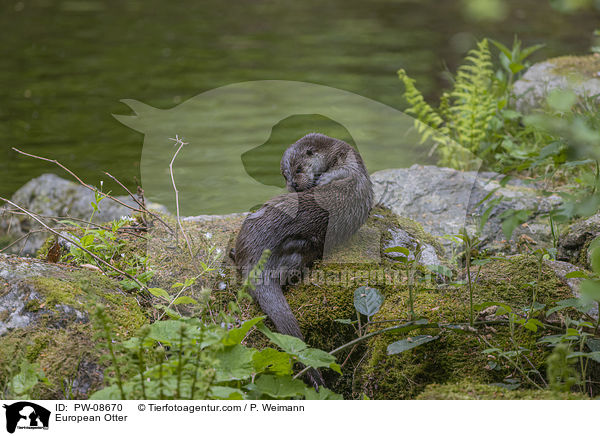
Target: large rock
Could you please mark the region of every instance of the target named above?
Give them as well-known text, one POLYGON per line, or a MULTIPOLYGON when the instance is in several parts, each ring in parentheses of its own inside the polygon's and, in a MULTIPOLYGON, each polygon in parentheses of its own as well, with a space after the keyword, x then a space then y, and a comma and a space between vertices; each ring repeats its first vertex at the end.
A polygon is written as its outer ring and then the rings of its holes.
MULTIPOLYGON (((494 251, 514 251, 522 235, 539 244, 548 244, 552 241, 548 220, 543 216, 562 201, 556 196, 544 197, 535 189, 518 180, 512 180, 502 188, 498 182, 502 176, 492 172, 483 173, 458 171, 453 169, 430 166, 413 165, 411 168, 383 170, 372 174, 376 200, 397 214, 417 221, 422 224, 426 232, 438 236, 458 234, 464 226, 473 234, 477 228, 477 217, 482 216, 491 201, 499 201, 491 210, 488 220, 482 232, 482 238, 485 242, 485 247, 494 251), (502 221, 499 215, 508 210, 525 210, 530 212, 527 222, 515 229, 512 239, 507 245, 502 229, 502 221), (483 204, 479 204, 487 195, 491 195, 483 204)), ((450 249, 452 243, 445 239, 441 241, 446 248, 450 249)))
MULTIPOLYGON (((53 174, 45 174, 28 182, 12 196, 11 201, 28 210, 37 214, 48 217, 70 217, 85 220, 89 220, 92 215, 93 209, 91 204, 94 199, 94 192, 80 185, 61 178, 53 174)), ((40 248, 47 237, 49 233, 38 231, 42 228, 36 221, 24 215, 15 215, 6 211, 13 207, 9 205, 0 208, 0 243, 3 239, 5 245, 32 232, 29 236, 10 248, 8 252, 26 255, 33 255, 40 248)), ((131 215, 132 210, 110 199, 106 198, 100 202, 100 209, 93 217, 93 222, 98 223, 106 222, 131 215)), ((119 196, 118 199, 130 206, 137 207, 134 201, 128 196, 119 196)), ((46 218, 45 223, 53 223, 56 222, 46 218)))
POLYGON ((593 96, 600 93, 600 56, 596 55, 586 56, 567 56, 550 59, 536 64, 529 68, 522 78, 514 83, 513 92, 515 96, 515 107, 522 112, 526 112, 543 105, 546 98, 550 92, 556 89, 568 89, 580 96, 593 96))
POLYGON ((596 238, 600 236, 600 212, 588 218, 584 218, 577 221, 568 227, 561 235, 559 239, 557 259, 567 261, 585 267, 590 267, 588 248, 591 242, 596 238))
MULTIPOLYGON (((5 381, 19 372, 20 364, 25 360, 43 370, 49 381, 49 385, 38 384, 30 395, 40 399, 86 398, 88 394, 102 385, 104 364, 101 363, 101 352, 97 347, 94 330, 90 321, 91 313, 98 303, 104 305, 114 325, 115 338, 124 339, 130 336, 147 321, 134 296, 128 295, 119 289, 116 283, 97 272, 55 264, 48 264, 34 259, 13 257, 0 254, 0 380, 5 381)), ((5 392, 5 395, 12 396, 14 392, 5 392)))

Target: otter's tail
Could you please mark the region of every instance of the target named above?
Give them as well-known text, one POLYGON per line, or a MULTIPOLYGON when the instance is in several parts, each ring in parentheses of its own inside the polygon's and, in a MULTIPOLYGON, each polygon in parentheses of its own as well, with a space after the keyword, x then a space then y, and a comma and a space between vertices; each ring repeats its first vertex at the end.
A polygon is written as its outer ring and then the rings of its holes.
POLYGON ((252 292, 253 296, 258 302, 263 311, 268 315, 280 333, 297 337, 303 340, 304 339, 294 315, 291 310, 280 285, 276 279, 263 276, 263 283, 257 285, 255 290, 252 292))
MULTIPOLYGON (((296 319, 283 293, 281 286, 277 279, 271 278, 263 274, 263 283, 257 285, 255 290, 252 292, 253 296, 258 302, 261 308, 270 318, 280 333, 297 337, 304 340, 296 319)), ((307 373, 307 377, 311 383, 316 388, 325 384, 322 376, 317 369, 311 368, 307 373)))

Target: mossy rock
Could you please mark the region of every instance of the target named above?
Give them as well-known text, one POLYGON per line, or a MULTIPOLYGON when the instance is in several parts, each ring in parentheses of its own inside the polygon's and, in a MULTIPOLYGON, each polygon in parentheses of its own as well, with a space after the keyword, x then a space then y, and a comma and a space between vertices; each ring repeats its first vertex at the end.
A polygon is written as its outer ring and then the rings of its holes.
POLYGON ((466 382, 442 384, 429 384, 422 393, 418 395, 415 399, 420 400, 585 400, 590 398, 583 394, 570 392, 566 393, 547 390, 520 389, 516 390, 508 390, 499 386, 487 384, 483 384, 466 381, 466 382))
POLYGON ((513 92, 516 97, 515 106, 520 112, 526 112, 544 106, 546 98, 552 91, 567 89, 581 97, 591 97, 600 94, 600 55, 594 54, 586 56, 564 56, 550 59, 533 65, 527 71, 513 86, 513 92))
POLYGON ((594 239, 600 236, 600 214, 596 214, 590 217, 577 220, 561 233, 559 240, 557 259, 565 261, 586 268, 590 267, 588 255, 588 250, 589 246, 594 239))
MULTIPOLYGON (((371 399, 413 399, 430 384, 454 383, 465 380, 476 383, 487 383, 500 382, 514 371, 506 363, 481 352, 488 347, 482 337, 491 345, 507 351, 513 349, 508 326, 501 324, 479 329, 478 334, 452 330, 426 329, 408 334, 396 334, 390 333, 374 337, 367 344, 367 354, 356 381, 371 399), (440 335, 438 339, 397 355, 387 355, 387 347, 391 342, 417 335, 440 335)), ((494 260, 483 267, 474 286, 474 303, 502 302, 516 309, 530 305, 532 296, 531 283, 537 279, 537 263, 533 256, 519 255, 505 260, 494 260)), ((469 295, 466 286, 441 288, 435 286, 415 292, 414 308, 418 318, 425 318, 431 323, 453 324, 469 322, 469 295)), ((408 319, 408 291, 405 286, 389 291, 385 301, 375 320, 396 319, 408 319)), ((535 332, 518 327, 515 331, 515 339, 519 345, 530 350, 525 355, 543 375, 546 350, 536 343, 540 336, 549 333, 541 331, 535 332)), ((544 304, 570 297, 570 291, 548 267, 544 266, 537 301, 544 304)))
MULTIPOLYGON (((0 293, 0 307, 4 313, 0 325, 0 382, 6 387, 10 379, 19 372, 20 363, 25 360, 38 366, 49 380, 49 385, 39 384, 28 395, 38 399, 86 398, 88 394, 102 386, 104 365, 101 361, 102 350, 98 349, 90 314, 98 304, 103 305, 113 323, 115 340, 124 340, 132 336, 147 320, 146 314, 133 296, 120 290, 117 282, 95 271, 50 264, 30 259, 0 257, 0 284, 4 285, 0 293)), ((13 395, 9 390, 6 395, 13 395)))

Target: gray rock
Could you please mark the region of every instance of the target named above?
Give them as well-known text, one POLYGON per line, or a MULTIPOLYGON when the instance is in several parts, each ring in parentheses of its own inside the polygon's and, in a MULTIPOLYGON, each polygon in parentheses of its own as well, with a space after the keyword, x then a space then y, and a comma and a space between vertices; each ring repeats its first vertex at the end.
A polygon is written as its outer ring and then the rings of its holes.
MULTIPOLYGON (((457 234, 465 226, 471 235, 477 230, 477 218, 483 214, 491 200, 499 199, 499 203, 492 208, 481 236, 484 241, 484 247, 492 251, 514 251, 521 235, 526 235, 537 243, 547 245, 551 242, 549 223, 543 216, 562 201, 558 196, 543 197, 533 188, 518 180, 511 181, 503 188, 498 182, 502 176, 496 173, 464 172, 448 168, 414 165, 410 168, 385 170, 374 173, 371 177, 374 184, 375 200, 398 215, 412 219, 422 224, 425 230, 435 236, 440 236, 457 234), (504 239, 500 215, 506 210, 530 210, 530 216, 526 224, 518 227, 508 243, 504 239), (478 205, 489 193, 489 198, 484 204, 478 205)), ((440 240, 447 250, 452 248, 452 241, 440 240)))
MULTIPOLYGON (((391 239, 385 242, 382 246, 383 250, 394 247, 404 247, 410 250, 409 260, 414 260, 414 251, 416 247, 416 239, 411 236, 408 232, 400 228, 392 228, 388 230, 391 237, 391 239)), ((423 243, 419 264, 424 265, 440 265, 441 262, 435 249, 431 244, 423 243)))
POLYGON ((21 329, 36 325, 40 318, 44 316, 48 325, 55 328, 62 327, 68 322, 88 322, 88 316, 79 310, 64 304, 57 305, 53 308, 43 309, 39 308, 44 299, 28 279, 35 277, 50 277, 63 273, 63 268, 31 259, 22 259, 0 255, 0 285, 4 285, 4 291, 0 296, 0 337, 9 331, 17 328, 21 329), (28 309, 29 303, 35 300, 41 304, 34 304, 35 310, 28 309))
POLYGON ((559 239, 557 258, 560 260, 567 261, 581 266, 590 267, 590 261, 587 249, 591 241, 600 236, 600 212, 590 217, 579 220, 573 224, 565 231, 561 235, 559 239))
MULTIPOLYGON (((40 215, 51 217, 68 217, 89 220, 92 215, 93 209, 91 203, 94 199, 94 194, 91 190, 53 174, 45 174, 28 182, 12 196, 11 201, 28 210, 40 215)), ((10 253, 19 253, 23 255, 33 255, 41 247, 48 236, 47 232, 38 231, 43 227, 38 223, 25 215, 15 215, 6 211, 13 208, 7 205, 0 208, 0 236, 4 235, 14 240, 24 236, 33 231, 29 236, 9 249, 10 253)), ((100 202, 100 211, 94 214, 93 221, 97 223, 102 223, 117 219, 123 216, 131 216, 132 210, 110 199, 106 198, 100 202)), ((119 196, 118 199, 128 205, 138 207, 129 196, 119 196)), ((56 221, 45 219, 46 224, 51 224, 56 221)), ((161 210, 161 205, 156 205, 157 210, 161 210)))
POLYGON ((513 92, 515 96, 515 108, 522 112, 527 112, 542 105, 550 92, 556 89, 568 89, 580 96, 592 96, 600 93, 600 61, 594 55, 584 57, 564 57, 552 59, 533 65, 519 80, 514 83, 513 92), (595 77, 591 76, 589 69, 598 63, 598 66, 595 77))

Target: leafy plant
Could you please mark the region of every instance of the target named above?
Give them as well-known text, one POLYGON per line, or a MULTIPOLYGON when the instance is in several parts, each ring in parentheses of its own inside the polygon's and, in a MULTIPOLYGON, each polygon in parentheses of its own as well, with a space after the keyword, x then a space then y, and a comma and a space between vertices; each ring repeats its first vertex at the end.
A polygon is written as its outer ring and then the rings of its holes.
POLYGON ((109 365, 106 371, 107 387, 93 394, 90 399, 279 399, 291 398, 300 399, 338 399, 342 397, 322 387, 319 392, 292 377, 294 363, 298 362, 312 368, 330 368, 339 372, 340 368, 331 354, 309 347, 301 339, 272 332, 262 324, 263 317, 252 318, 229 330, 216 324, 203 322, 198 318, 158 321, 141 329, 138 335, 124 342, 116 342, 112 334, 111 322, 101 306, 96 312, 96 321, 100 328, 101 347, 106 351, 109 365), (280 349, 269 347, 259 350, 245 346, 241 343, 255 327, 280 349))

